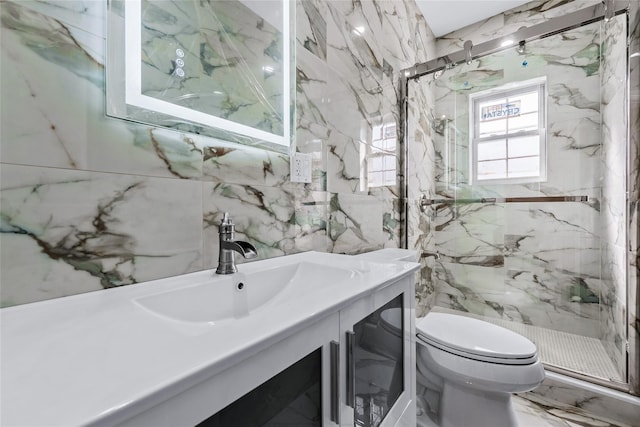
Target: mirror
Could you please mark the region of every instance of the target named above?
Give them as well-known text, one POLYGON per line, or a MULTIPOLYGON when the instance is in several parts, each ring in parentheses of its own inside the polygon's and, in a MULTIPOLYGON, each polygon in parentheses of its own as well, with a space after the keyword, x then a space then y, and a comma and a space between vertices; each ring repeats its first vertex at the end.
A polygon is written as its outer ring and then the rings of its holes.
POLYGON ((293 50, 291 44, 291 2, 282 0, 113 0, 109 2, 107 44, 107 114, 115 117, 284 152, 289 152, 291 122, 293 50))

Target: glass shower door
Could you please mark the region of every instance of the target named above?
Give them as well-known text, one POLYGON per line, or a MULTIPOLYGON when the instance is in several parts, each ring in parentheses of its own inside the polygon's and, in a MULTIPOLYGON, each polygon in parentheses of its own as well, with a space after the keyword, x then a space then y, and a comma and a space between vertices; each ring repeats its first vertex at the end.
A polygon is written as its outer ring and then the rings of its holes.
POLYGON ((523 51, 509 49, 409 81, 408 133, 411 150, 424 150, 425 154, 416 157, 434 159, 430 164, 414 165, 417 186, 409 187, 409 199, 425 198, 409 218, 409 245, 424 250, 422 288, 425 295, 418 294, 418 314, 431 310, 451 311, 500 324, 533 339, 545 364, 615 382, 626 382, 625 288, 624 215, 626 182, 618 171, 625 171, 625 158, 618 156, 611 129, 625 128, 624 115, 614 104, 602 102, 611 66, 624 53, 609 45, 610 32, 627 33, 622 15, 606 25, 598 22, 525 44, 523 51))

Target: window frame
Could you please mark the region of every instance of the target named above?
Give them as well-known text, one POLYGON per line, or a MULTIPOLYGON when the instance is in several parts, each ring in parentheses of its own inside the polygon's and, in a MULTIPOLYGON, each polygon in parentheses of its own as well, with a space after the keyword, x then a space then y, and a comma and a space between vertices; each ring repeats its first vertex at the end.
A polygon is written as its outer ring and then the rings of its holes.
POLYGON ((371 135, 370 144, 366 144, 365 165, 366 165, 365 176, 367 188, 379 188, 392 186, 398 184, 397 173, 398 169, 396 151, 398 146, 397 129, 397 125, 395 121, 389 121, 371 127, 371 135), (393 168, 387 169, 383 167, 380 169, 373 168, 372 163, 373 159, 380 158, 383 164, 387 157, 393 159, 393 168), (382 183, 372 182, 371 176, 375 173, 382 174, 382 183), (384 177, 387 172, 393 172, 394 180, 392 183, 388 183, 384 177), (393 137, 385 137, 387 130, 393 127, 393 137), (380 129, 381 135, 381 139, 375 139, 375 129, 380 129), (381 141, 382 149, 374 146, 376 141, 381 141), (388 141, 393 141, 393 152, 388 146, 388 141))
POLYGON ((483 185, 506 184, 516 184, 542 182, 547 181, 547 104, 547 80, 544 76, 538 78, 504 85, 487 90, 474 93, 469 96, 469 123, 471 147, 470 163, 471 177, 471 184, 483 185), (508 146, 508 141, 511 137, 538 136, 539 150, 539 175, 527 177, 504 177, 492 179, 478 179, 478 144, 499 140, 505 140, 505 173, 508 173, 508 163, 510 159, 533 157, 529 156, 509 157, 508 146), (526 93, 536 89, 538 93, 538 125, 537 130, 510 132, 479 138, 480 123, 479 118, 479 105, 496 98, 507 98, 526 93))

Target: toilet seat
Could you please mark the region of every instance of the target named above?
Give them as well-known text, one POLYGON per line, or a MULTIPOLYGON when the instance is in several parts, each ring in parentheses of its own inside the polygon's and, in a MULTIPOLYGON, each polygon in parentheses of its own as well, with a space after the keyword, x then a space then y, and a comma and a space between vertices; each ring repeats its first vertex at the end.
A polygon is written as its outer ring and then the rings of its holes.
POLYGON ((416 322, 417 339, 424 343, 453 354, 474 360, 492 363, 510 365, 526 365, 534 363, 538 360, 535 345, 528 339, 512 331, 493 324, 472 318, 448 313, 431 312, 416 322))

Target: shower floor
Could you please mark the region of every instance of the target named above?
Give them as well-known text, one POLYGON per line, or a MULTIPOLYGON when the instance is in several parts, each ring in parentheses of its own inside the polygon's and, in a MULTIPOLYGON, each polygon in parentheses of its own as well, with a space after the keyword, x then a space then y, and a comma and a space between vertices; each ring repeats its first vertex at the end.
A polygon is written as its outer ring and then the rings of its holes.
POLYGON ((623 382, 622 377, 609 357, 602 342, 598 339, 505 320, 490 318, 473 314, 435 306, 431 311, 451 313, 475 318, 489 322, 513 331, 526 337, 536 344, 539 355, 542 361, 548 364, 575 371, 596 377, 617 382, 623 382))

